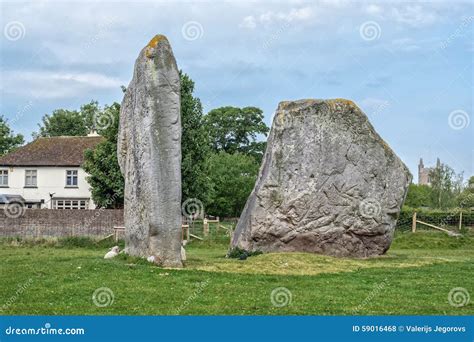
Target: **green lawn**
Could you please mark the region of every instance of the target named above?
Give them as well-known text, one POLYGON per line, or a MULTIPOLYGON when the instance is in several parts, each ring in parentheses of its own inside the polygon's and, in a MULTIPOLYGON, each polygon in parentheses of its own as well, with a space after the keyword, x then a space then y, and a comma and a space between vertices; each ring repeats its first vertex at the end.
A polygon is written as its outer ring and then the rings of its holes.
MULTIPOLYGON (((184 270, 161 269, 142 260, 121 256, 111 260, 104 260, 103 256, 107 250, 105 242, 97 246, 84 239, 63 240, 58 242, 4 240, 0 241, 0 314, 66 314, 71 315, 94 314, 166 315, 171 314, 263 314, 277 315, 290 314, 347 315, 387 314, 474 315, 474 236, 450 237, 440 232, 421 232, 415 233, 399 233, 387 255, 370 259, 342 259, 303 253, 286 253, 261 255, 242 260, 225 258, 227 243, 222 239, 218 242, 194 242, 187 246, 188 261, 184 270), (448 293, 457 286, 466 289, 473 297, 470 303, 461 307, 451 306, 448 301, 448 293), (92 298, 94 291, 102 287, 109 288, 113 293, 114 301, 105 307, 96 306, 92 298), (274 306, 271 299, 272 290, 284 286, 283 295, 274 297, 274 306)), ((108 298, 98 296, 99 304, 108 298)))

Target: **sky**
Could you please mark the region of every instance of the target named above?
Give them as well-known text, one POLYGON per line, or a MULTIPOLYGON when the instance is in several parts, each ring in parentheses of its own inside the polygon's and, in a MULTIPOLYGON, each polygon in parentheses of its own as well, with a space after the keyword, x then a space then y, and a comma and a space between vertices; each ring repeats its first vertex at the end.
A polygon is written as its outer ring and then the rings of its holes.
POLYGON ((474 174, 473 59, 474 2, 448 1, 419 2, 359 1, 226 1, 9 1, 1 0, 0 21, 0 114, 6 118, 15 132, 24 134, 28 141, 44 115, 58 108, 79 109, 80 105, 96 99, 102 105, 121 102, 123 94, 119 86, 130 83, 137 54, 155 34, 165 34, 169 39, 179 67, 195 81, 195 93, 202 101, 205 112, 221 106, 256 106, 264 111, 265 121, 269 126, 278 103, 283 100, 345 98, 353 100, 367 115, 377 131, 407 165, 417 181, 417 164, 422 156, 426 167, 434 165, 437 157, 467 178, 474 174))

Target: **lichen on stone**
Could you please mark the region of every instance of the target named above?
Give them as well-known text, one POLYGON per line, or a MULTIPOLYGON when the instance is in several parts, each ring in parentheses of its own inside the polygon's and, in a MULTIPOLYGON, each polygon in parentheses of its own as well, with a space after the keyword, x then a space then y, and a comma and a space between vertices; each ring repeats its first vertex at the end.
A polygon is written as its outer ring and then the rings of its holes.
POLYGON ((146 48, 146 56, 149 58, 153 57, 152 56, 152 49, 156 48, 158 45, 160 41, 167 40, 167 38, 163 35, 159 34, 154 36, 147 45, 146 48))
POLYGON ((250 251, 259 250, 265 252, 310 252, 342 257, 368 257, 384 254, 390 245, 398 216, 411 178, 407 168, 375 130, 366 116, 353 101, 342 99, 320 100, 303 100, 280 102, 268 141, 266 153, 254 190, 250 196, 234 232, 231 247, 250 251))

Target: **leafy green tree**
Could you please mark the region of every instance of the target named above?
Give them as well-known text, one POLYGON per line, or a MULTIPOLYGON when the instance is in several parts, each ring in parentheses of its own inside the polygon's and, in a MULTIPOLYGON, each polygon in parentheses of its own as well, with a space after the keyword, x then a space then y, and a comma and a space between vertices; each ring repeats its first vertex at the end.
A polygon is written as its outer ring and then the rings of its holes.
POLYGON ((226 152, 232 154, 238 152, 253 156, 260 162, 266 147, 266 143, 261 141, 256 141, 259 135, 267 136, 269 129, 263 120, 263 113, 261 109, 254 107, 248 107, 240 108, 227 106, 211 110, 205 117, 205 127, 208 133, 211 147, 214 152, 226 152))
POLYGON ((431 199, 432 207, 442 209, 456 207, 456 198, 459 194, 461 190, 462 180, 462 175, 457 175, 452 168, 445 164, 442 163, 430 172, 431 186, 431 199))
POLYGON ((468 181, 468 183, 466 187, 458 196, 456 200, 459 207, 464 208, 474 208, 474 176, 471 176, 468 181))
POLYGON ((14 134, 4 117, 0 115, 0 156, 1 156, 7 153, 20 146, 24 143, 24 139, 23 135, 19 134, 14 134))
POLYGON ((117 139, 120 111, 120 106, 117 102, 110 106, 106 106, 103 111, 98 114, 97 121, 101 123, 100 128, 98 126, 98 133, 104 137, 104 141, 98 144, 93 150, 89 149, 85 151, 85 161, 83 165, 85 171, 89 174, 87 180, 91 187, 92 198, 98 207, 107 208, 122 208, 124 200, 124 180, 119 167, 117 156, 117 139))
POLYGON ((474 192, 474 176, 471 176, 468 181, 468 185, 467 183, 468 188, 474 192))
POLYGON ((90 131, 95 130, 101 130, 101 127, 107 126, 108 123, 107 118, 103 118, 102 122, 99 120, 104 112, 100 107, 98 101, 92 101, 89 103, 85 104, 80 107, 80 113, 84 121, 84 125, 87 131, 87 135, 90 131))
POLYGON ((181 146, 182 144, 182 162, 181 166, 182 180, 182 201, 192 198, 196 198, 206 203, 208 199, 209 180, 207 176, 206 167, 206 160, 209 152, 208 141, 208 136, 203 124, 202 106, 199 98, 193 96, 194 88, 194 83, 188 75, 180 71, 181 87, 181 113, 182 135, 181 146))
POLYGON ((51 115, 47 114, 42 117, 42 124, 39 125, 39 132, 33 134, 33 138, 41 137, 64 136, 86 136, 91 130, 95 129, 97 118, 101 111, 97 101, 91 101, 91 102, 82 106, 79 111, 73 110, 58 109, 53 111, 51 115))
POLYGON ((248 197, 253 189, 257 176, 259 168, 259 163, 251 156, 240 153, 231 154, 224 152, 220 152, 211 154, 208 160, 208 170, 211 183, 211 198, 206 208, 206 212, 214 216, 229 217, 235 217, 239 216, 244 207, 248 197))
MULTIPOLYGON (((182 195, 183 201, 190 198, 196 198, 206 203, 208 199, 209 181, 206 172, 206 158, 209 152, 207 136, 202 120, 202 106, 199 98, 193 96, 194 83, 188 75, 180 72, 181 82, 181 110, 182 132, 182 195)), ((97 116, 96 125, 98 132, 107 139, 98 145, 93 151, 87 151, 85 155, 86 160, 84 168, 90 175, 88 180, 91 187, 93 199, 100 207, 115 208, 123 205, 123 193, 124 181, 119 168, 116 151, 120 106, 115 102, 112 106, 108 107, 101 113, 97 114, 93 107, 90 112, 97 116), (99 129, 105 125, 106 129, 99 129), (108 121, 114 124, 107 125, 108 121)), ((83 105, 81 112, 86 113, 83 105)), ((88 116, 83 113, 84 118, 88 116)))
POLYGON ((414 208, 427 207, 431 207, 432 196, 431 195, 432 188, 427 185, 418 185, 413 183, 409 185, 407 196, 405 201, 405 205, 414 208))

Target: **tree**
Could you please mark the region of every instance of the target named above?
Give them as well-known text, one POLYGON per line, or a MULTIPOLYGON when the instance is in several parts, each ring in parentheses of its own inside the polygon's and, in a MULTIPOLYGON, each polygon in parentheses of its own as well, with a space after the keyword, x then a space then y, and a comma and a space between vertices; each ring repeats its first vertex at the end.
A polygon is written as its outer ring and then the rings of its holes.
POLYGON ((98 207, 107 208, 122 208, 124 200, 124 180, 119 167, 117 156, 117 139, 120 111, 120 106, 117 102, 110 106, 106 106, 103 111, 97 114, 97 121, 102 123, 98 131, 105 139, 93 149, 89 149, 85 151, 85 161, 83 165, 84 170, 89 174, 87 180, 91 187, 92 198, 98 207))
POLYGON ((64 136, 86 136, 91 130, 95 129, 97 119, 101 111, 97 101, 91 101, 91 102, 82 106, 79 111, 75 110, 69 111, 71 110, 60 109, 54 110, 51 115, 47 114, 42 117, 42 125, 39 123, 39 133, 34 133, 33 138, 41 137, 64 136))
POLYGON ((413 183, 409 185, 407 196, 405 201, 405 205, 414 208, 427 207, 431 207, 431 201, 432 199, 431 194, 432 188, 427 185, 418 185, 413 183))
POLYGON ((253 157, 240 153, 230 154, 222 151, 220 152, 211 154, 208 160, 208 169, 211 186, 211 199, 206 209, 208 213, 216 216, 233 217, 239 216, 244 207, 248 197, 253 189, 259 169, 259 165, 253 157))
POLYGON ((181 87, 181 113, 182 135, 181 145, 182 147, 182 162, 181 166, 182 180, 182 201, 192 198, 196 198, 206 203, 208 199, 209 180, 206 174, 206 159, 209 152, 208 143, 208 136, 203 125, 203 121, 202 106, 199 98, 193 96, 194 88, 194 83, 188 75, 180 71, 181 87))
POLYGON ((430 172, 431 186, 431 199, 432 207, 444 209, 456 206, 455 200, 461 191, 462 181, 462 175, 457 175, 452 168, 445 164, 440 164, 430 172))
POLYGON ((260 162, 262 159, 266 144, 265 142, 257 141, 258 135, 262 135, 267 136, 269 129, 263 121, 263 113, 261 109, 254 107, 248 107, 240 108, 227 106, 211 110, 205 117, 205 126, 209 136, 211 149, 215 152, 226 152, 232 154, 238 152, 253 156, 260 162))
MULTIPOLYGON (((209 181, 206 172, 206 158, 209 152, 207 137, 202 120, 202 106, 199 98, 193 96, 194 83, 188 75, 180 72, 181 84, 181 111, 182 133, 182 199, 196 198, 206 203, 208 199, 209 181)), ((106 108, 102 113, 95 113, 98 132, 107 139, 98 145, 94 150, 86 152, 84 168, 91 175, 88 179, 90 185, 94 202, 102 207, 113 208, 123 206, 123 193, 124 181, 118 164, 116 148, 120 108, 119 104, 115 103, 111 106, 106 108), (106 129, 100 129, 105 123, 106 129), (110 120, 113 124, 107 125, 110 120)), ((80 111, 86 113, 82 106, 80 111)))
POLYGON ((471 176, 468 181, 468 183, 464 190, 459 194, 456 200, 457 203, 460 208, 474 208, 474 176, 471 176))
POLYGON ((19 134, 14 134, 4 117, 0 115, 0 156, 1 156, 11 151, 20 146, 24 143, 24 139, 23 135, 19 134))

